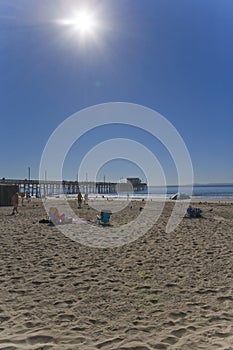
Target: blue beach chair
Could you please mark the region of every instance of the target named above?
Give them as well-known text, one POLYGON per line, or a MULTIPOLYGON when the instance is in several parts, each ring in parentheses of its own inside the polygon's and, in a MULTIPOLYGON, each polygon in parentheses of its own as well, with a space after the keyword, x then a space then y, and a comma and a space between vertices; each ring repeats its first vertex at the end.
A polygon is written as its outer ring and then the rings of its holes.
POLYGON ((112 216, 112 212, 109 210, 102 210, 100 216, 98 214, 97 219, 100 225, 101 223, 103 226, 110 225, 109 221, 110 219, 111 214, 112 216))

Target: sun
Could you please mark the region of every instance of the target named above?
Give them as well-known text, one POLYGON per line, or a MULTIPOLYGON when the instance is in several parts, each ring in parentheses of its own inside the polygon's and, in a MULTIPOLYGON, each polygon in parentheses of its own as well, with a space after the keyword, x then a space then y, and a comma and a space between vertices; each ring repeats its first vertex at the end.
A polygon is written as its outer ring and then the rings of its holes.
POLYGON ((71 18, 67 19, 59 20, 58 24, 59 23, 66 26, 70 28, 70 30, 74 32, 78 32, 79 34, 84 36, 91 35, 95 34, 98 25, 97 24, 97 20, 95 14, 90 11, 86 10, 82 10, 74 14, 71 18))
POLYGON ((96 22, 94 16, 86 11, 84 11, 82 12, 76 16, 73 21, 74 29, 80 31, 80 33, 89 33, 93 32, 93 31, 96 26, 96 22))

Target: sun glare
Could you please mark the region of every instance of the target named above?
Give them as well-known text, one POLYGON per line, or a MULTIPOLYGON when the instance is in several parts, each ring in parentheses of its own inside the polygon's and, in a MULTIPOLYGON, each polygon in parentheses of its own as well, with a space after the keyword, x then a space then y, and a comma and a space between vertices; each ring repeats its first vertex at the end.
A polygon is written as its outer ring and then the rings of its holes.
POLYGON ((72 18, 64 20, 59 21, 61 25, 62 24, 68 26, 73 30, 78 32, 83 35, 92 34, 93 34, 96 29, 97 25, 96 17, 90 12, 86 10, 87 11, 82 11, 73 16, 72 18))
POLYGON ((93 30, 95 26, 95 22, 94 17, 90 14, 86 12, 81 12, 74 20, 74 25, 75 29, 79 30, 81 32, 89 32, 93 31, 93 30))

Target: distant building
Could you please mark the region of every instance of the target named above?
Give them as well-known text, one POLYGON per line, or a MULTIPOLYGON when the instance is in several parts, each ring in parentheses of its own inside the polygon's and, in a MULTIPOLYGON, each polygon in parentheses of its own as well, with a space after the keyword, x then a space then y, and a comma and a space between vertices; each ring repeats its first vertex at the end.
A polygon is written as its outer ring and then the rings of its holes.
POLYGON ((147 183, 142 183, 140 178, 136 177, 137 178, 127 178, 127 182, 131 184, 133 188, 133 192, 147 192, 147 183))

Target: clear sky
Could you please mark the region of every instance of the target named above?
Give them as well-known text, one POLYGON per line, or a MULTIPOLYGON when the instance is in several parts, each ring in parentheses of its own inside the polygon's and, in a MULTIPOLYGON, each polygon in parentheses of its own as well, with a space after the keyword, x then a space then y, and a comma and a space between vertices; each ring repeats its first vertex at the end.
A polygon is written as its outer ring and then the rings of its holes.
MULTIPOLYGON (((98 0, 93 1, 41 0, 0 0, 0 116, 1 120, 0 155, 0 177, 15 178, 28 178, 28 166, 31 170, 31 178, 37 178, 41 155, 48 139, 57 126, 72 114, 89 106, 109 102, 128 102, 146 106, 159 112, 173 124, 183 138, 190 153, 194 170, 195 182, 233 182, 233 5, 232 0, 98 0), (72 19, 84 4, 95 14, 98 24, 93 33, 81 34, 69 24, 61 21, 72 19)), ((176 183, 174 167, 169 155, 159 143, 146 133, 119 125, 114 129, 103 127, 85 135, 73 145, 64 164, 64 178, 72 179, 76 177, 78 164, 81 158, 92 147, 110 137, 126 137, 130 131, 133 139, 151 149, 160 161, 169 183, 176 183)), ((104 166, 99 175, 100 179, 106 176, 108 180, 129 176, 144 176, 143 172, 129 162, 115 160, 104 166)))

